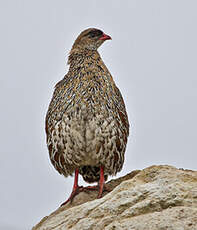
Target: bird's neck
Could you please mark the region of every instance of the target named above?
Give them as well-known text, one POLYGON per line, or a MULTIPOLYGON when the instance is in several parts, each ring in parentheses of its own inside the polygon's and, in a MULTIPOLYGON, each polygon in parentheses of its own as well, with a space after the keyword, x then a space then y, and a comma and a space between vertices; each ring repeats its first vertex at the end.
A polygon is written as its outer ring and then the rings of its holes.
POLYGON ((68 63, 70 66, 70 68, 77 67, 79 67, 86 64, 88 62, 93 62, 99 60, 101 60, 101 58, 97 50, 81 49, 77 49, 73 48, 70 53, 68 59, 68 63))
MULTIPOLYGON (((97 50, 78 50, 72 49, 68 60, 68 64, 70 65, 68 75, 71 79, 79 79, 88 82, 94 82, 97 88, 99 82, 101 87, 106 84, 110 85, 112 86, 107 88, 110 90, 114 90, 114 88, 115 84, 111 75, 101 58, 97 50)), ((79 83, 80 81, 75 80, 79 83)))

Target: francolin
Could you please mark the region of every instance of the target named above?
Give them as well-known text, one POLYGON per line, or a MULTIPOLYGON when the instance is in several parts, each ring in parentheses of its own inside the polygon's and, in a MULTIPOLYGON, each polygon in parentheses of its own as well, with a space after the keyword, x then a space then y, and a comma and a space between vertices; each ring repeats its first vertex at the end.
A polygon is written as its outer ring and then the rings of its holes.
POLYGON ((102 193, 105 188, 105 182, 107 179, 108 175, 114 175, 122 169, 129 130, 129 124, 124 102, 122 96, 111 75, 101 58, 97 50, 105 41, 112 38, 101 31, 100 29, 90 28, 85 30, 78 36, 73 45, 68 58, 69 70, 62 80, 56 84, 52 99, 50 103, 46 117, 46 124, 47 144, 51 161, 53 165, 58 172, 66 177, 75 174, 73 189, 71 194, 67 201, 62 204, 65 204, 73 199, 75 195, 84 190, 93 188, 98 189, 98 198, 102 197, 102 193), (78 174, 81 174, 84 180, 89 183, 98 182, 98 186, 88 186, 84 188, 78 185, 78 174))

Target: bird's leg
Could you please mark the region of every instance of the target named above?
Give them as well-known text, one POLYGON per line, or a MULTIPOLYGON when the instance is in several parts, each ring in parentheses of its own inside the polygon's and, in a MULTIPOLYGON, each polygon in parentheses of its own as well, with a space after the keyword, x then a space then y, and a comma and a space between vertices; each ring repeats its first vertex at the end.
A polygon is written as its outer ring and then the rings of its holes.
POLYGON ((82 186, 78 186, 78 177, 79 171, 77 168, 75 171, 74 185, 73 186, 72 192, 69 198, 63 203, 60 205, 62 206, 66 204, 70 201, 72 203, 73 198, 81 191, 83 190, 80 190, 84 187, 82 186))
POLYGON ((104 176, 104 167, 102 166, 100 166, 100 176, 99 185, 99 189, 98 198, 101 198, 102 196, 104 185, 105 181, 104 176))
POLYGON ((102 166, 100 166, 100 178, 98 184, 98 185, 91 186, 87 186, 82 189, 84 192, 88 192, 90 190, 99 190, 98 198, 101 198, 102 197, 102 193, 105 191, 107 192, 111 192, 111 190, 110 189, 106 187, 104 176, 104 167, 102 166))

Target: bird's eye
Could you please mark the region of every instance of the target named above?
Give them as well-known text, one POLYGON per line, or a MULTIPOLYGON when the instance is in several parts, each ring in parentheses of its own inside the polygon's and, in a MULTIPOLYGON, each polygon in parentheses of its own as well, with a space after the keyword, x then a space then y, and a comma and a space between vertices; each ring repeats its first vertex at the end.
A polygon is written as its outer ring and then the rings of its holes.
POLYGON ((89 37, 92 38, 102 36, 103 32, 100 30, 91 30, 88 34, 89 37))

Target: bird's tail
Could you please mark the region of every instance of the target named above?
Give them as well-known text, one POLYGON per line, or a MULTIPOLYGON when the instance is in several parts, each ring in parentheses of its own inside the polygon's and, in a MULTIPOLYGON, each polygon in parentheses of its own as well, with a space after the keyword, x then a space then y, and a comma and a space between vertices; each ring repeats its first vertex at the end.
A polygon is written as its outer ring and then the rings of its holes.
MULTIPOLYGON (((100 176, 100 167, 98 166, 83 166, 79 168, 79 172, 82 176, 84 180, 85 181, 89 183, 99 182, 100 176)), ((105 182, 106 180, 107 182, 108 175, 104 175, 105 182)))

